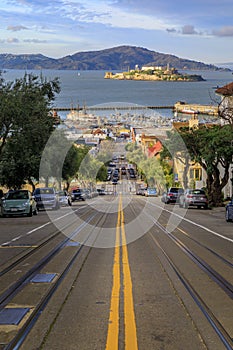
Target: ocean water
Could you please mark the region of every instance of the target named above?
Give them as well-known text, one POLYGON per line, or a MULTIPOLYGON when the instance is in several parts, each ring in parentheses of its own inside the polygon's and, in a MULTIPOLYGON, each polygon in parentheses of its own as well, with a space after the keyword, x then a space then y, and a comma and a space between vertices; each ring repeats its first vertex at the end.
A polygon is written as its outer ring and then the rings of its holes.
MULTIPOLYGON (((200 75, 206 80, 199 82, 189 82, 137 81, 125 81, 104 79, 105 71, 90 71, 50 70, 34 71, 29 71, 37 75, 41 74, 49 79, 58 77, 61 83, 61 91, 54 102, 54 107, 65 107, 70 108, 80 106, 92 107, 98 105, 103 105, 115 106, 115 112, 122 105, 159 106, 172 106, 179 101, 184 101, 188 103, 193 103, 215 105, 218 103, 219 99, 215 92, 216 88, 223 86, 233 81, 233 77, 232 72, 208 71, 192 71, 187 73, 200 75)), ((25 70, 7 70, 3 75, 4 78, 11 81, 24 75, 25 70)), ((172 116, 172 111, 168 109, 157 110, 161 116, 172 116)), ((62 118, 69 112, 59 112, 62 118)))

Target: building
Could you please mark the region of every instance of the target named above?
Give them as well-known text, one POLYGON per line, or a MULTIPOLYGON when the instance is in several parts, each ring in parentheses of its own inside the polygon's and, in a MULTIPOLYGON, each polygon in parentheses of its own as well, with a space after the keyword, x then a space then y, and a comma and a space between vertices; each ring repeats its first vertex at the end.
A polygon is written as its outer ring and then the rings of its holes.
POLYGON ((219 116, 220 114, 222 124, 227 123, 229 123, 233 125, 233 82, 226 85, 215 90, 216 94, 220 95, 221 97, 221 101, 219 105, 219 116))

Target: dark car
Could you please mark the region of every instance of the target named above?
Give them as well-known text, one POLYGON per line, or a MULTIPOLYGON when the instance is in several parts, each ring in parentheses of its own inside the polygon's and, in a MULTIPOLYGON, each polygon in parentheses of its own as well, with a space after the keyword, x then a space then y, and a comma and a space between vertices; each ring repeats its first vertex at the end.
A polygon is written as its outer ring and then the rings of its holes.
POLYGON ((81 200, 84 201, 85 201, 86 197, 85 193, 80 189, 79 188, 77 189, 73 189, 71 193, 71 196, 72 202, 81 200))
POLYGON ((122 166, 121 169, 121 173, 122 175, 126 175, 126 170, 125 166, 122 166))
POLYGON ((36 202, 37 210, 39 211, 40 209, 44 210, 47 209, 58 210, 60 207, 59 199, 57 194, 55 188, 51 187, 42 187, 40 188, 36 188, 33 194, 36 202))
POLYGON ((129 175, 130 178, 135 179, 136 177, 135 170, 132 168, 130 168, 128 169, 129 175))
POLYGON ((184 193, 184 188, 172 187, 168 189, 167 192, 164 192, 161 199, 162 201, 163 202, 167 204, 170 203, 175 203, 179 201, 179 199, 180 195, 184 193))
POLYGON ((195 206, 199 208, 204 207, 202 208, 207 209, 208 207, 208 199, 204 190, 202 189, 186 189, 179 199, 179 205, 180 207, 187 208, 191 206, 195 206))
POLYGON ((231 202, 229 202, 226 206, 226 210, 225 217, 227 222, 232 221, 233 221, 233 200, 232 198, 231 202))
POLYGON ((106 193, 104 189, 97 189, 97 191, 100 196, 105 195, 106 195, 106 193))
POLYGON ((26 190, 16 190, 12 191, 9 191, 5 196, 1 198, 1 204, 0 208, 1 216, 5 217, 6 216, 24 215, 28 216, 37 215, 37 209, 35 200, 30 191, 26 190))
POLYGON ((112 184, 115 185, 117 185, 118 181, 118 179, 117 178, 113 178, 112 180, 112 184))

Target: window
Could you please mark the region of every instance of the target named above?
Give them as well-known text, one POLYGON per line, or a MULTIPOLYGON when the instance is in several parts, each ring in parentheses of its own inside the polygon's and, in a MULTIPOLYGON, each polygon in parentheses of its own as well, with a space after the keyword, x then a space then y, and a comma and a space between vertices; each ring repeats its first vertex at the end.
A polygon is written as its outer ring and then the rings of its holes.
POLYGON ((191 168, 190 171, 190 178, 195 180, 199 180, 199 182, 202 178, 202 169, 200 168, 191 168))

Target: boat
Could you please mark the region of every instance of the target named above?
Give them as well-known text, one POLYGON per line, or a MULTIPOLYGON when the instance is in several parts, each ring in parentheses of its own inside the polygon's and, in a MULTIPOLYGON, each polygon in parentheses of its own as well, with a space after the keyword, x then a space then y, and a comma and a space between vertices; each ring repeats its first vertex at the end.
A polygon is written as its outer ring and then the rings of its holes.
POLYGON ((199 110, 195 110, 187 108, 185 108, 181 110, 181 113, 188 114, 193 114, 191 115, 195 114, 199 114, 199 110))

